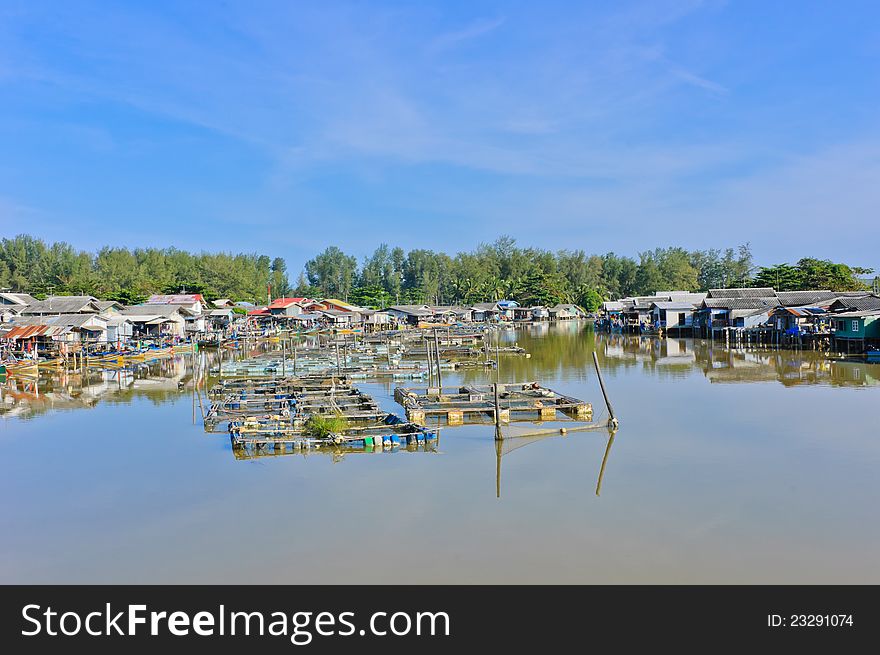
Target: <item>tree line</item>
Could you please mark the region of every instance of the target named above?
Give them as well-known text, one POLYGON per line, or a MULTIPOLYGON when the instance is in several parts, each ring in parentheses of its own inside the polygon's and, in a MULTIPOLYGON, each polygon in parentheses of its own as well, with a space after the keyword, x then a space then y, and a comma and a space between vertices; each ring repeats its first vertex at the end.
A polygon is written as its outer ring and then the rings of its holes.
POLYGON ((778 290, 829 289, 842 291, 867 288, 859 276, 870 273, 871 269, 806 258, 793 265, 762 267, 755 266, 749 244, 724 249, 690 250, 679 247, 658 248, 640 253, 636 258, 609 253, 588 255, 584 250, 549 250, 518 247, 514 239, 504 235, 491 244, 482 244, 474 250, 451 256, 445 253, 419 249, 408 251, 382 244, 359 265, 357 259, 332 246, 307 262, 297 284, 296 294, 339 297, 358 304, 373 306, 396 304, 461 304, 508 299, 527 305, 577 304, 590 311, 597 309, 603 300, 672 290, 705 291, 709 289, 745 286, 772 286, 778 290), (780 266, 795 272, 776 279, 780 266))
POLYGON ((275 295, 290 293, 284 258, 253 254, 211 253, 192 253, 174 248, 135 248, 105 247, 94 253, 77 250, 66 242, 47 243, 28 234, 0 240, 0 289, 27 292, 35 296, 81 294, 116 300, 128 304, 142 302, 153 293, 202 293, 209 299, 223 297, 254 302, 265 302, 269 283, 275 295))
POLYGON ((289 283, 285 259, 256 254, 192 253, 172 248, 103 248, 95 253, 82 252, 63 242, 50 244, 26 234, 0 241, 0 288, 29 292, 35 295, 81 293, 128 303, 139 302, 152 293, 198 292, 210 299, 224 297, 264 304, 270 284, 272 296, 336 297, 358 305, 380 307, 395 304, 461 304, 508 299, 527 305, 577 304, 592 312, 603 300, 673 290, 695 291, 738 286, 771 286, 780 291, 806 289, 858 290, 867 287, 862 279, 871 269, 812 258, 766 267, 755 266, 749 244, 724 249, 690 250, 679 247, 657 248, 632 257, 614 254, 588 254, 581 249, 553 251, 520 246, 508 235, 470 251, 449 254, 425 249, 406 250, 383 243, 361 261, 332 245, 308 261, 294 286, 289 283))

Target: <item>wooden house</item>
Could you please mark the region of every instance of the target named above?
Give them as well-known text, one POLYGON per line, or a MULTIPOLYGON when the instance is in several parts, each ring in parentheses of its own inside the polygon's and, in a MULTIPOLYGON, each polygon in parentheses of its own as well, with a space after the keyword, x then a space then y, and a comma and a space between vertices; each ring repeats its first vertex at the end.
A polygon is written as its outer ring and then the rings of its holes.
POLYGON ((554 320, 558 321, 563 320, 571 320, 585 318, 586 314, 581 308, 573 304, 558 304, 547 310, 549 320, 554 320))
POLYGON ((284 297, 282 298, 277 298, 270 303, 267 307, 268 311, 272 316, 283 317, 298 315, 303 313, 305 305, 310 302, 308 298, 290 298, 284 297))
POLYGON ((135 336, 164 337, 184 337, 187 330, 187 310, 178 305, 168 304, 153 305, 149 304, 127 306, 120 313, 132 322, 135 336))
POLYGON ((652 303, 651 308, 652 323, 657 327, 665 330, 668 332, 674 332, 678 334, 685 331, 692 332, 693 328, 693 320, 695 309, 694 305, 690 302, 674 301, 660 301, 652 303))
POLYGON ((475 304, 470 307, 473 313, 473 320, 476 322, 496 321, 500 319, 502 312, 497 302, 491 302, 489 303, 479 303, 475 304))
POLYGON ((21 316, 33 315, 40 316, 70 314, 96 314, 101 312, 101 307, 97 298, 90 296, 49 296, 45 300, 32 302, 21 310, 21 316))
POLYGON ((868 347, 880 347, 880 308, 843 312, 833 315, 832 322, 833 343, 836 350, 847 353, 854 352, 865 352, 868 347))

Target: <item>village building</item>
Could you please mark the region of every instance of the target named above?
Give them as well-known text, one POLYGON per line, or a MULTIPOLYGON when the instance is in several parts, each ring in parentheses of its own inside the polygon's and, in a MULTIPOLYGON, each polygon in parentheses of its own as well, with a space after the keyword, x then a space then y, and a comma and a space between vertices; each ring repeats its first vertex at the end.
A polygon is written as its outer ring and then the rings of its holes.
POLYGON ((652 323, 659 328, 663 329, 667 332, 679 335, 686 332, 692 334, 694 325, 693 320, 696 307, 693 303, 686 301, 658 301, 651 304, 652 323))
POLYGON ((471 306, 473 321, 478 322, 498 321, 502 313, 502 311, 497 302, 492 302, 490 303, 478 303, 471 306))
POLYGON ((434 314, 431 308, 427 305, 395 305, 382 310, 401 323, 413 325, 417 325, 420 321, 428 321, 432 319, 434 314))
POLYGON ((18 293, 2 292, 0 295, 0 307, 7 306, 16 306, 23 307, 38 301, 37 299, 30 295, 25 293, 18 293))
POLYGON ((880 308, 842 312, 833 316, 832 329, 834 346, 836 350, 848 353, 854 352, 861 353, 869 349, 880 349, 880 308))
POLYGON ((179 305, 169 304, 144 304, 125 307, 120 313, 131 321, 133 328, 133 334, 137 337, 177 337, 181 338, 185 336, 187 329, 188 310, 179 305))
POLYGON ((0 338, 12 341, 17 341, 24 345, 23 349, 37 352, 52 351, 59 347, 76 346, 91 344, 107 343, 107 327, 108 319, 96 313, 81 313, 79 314, 29 315, 16 317, 15 321, 4 328, 0 338))
POLYGON ((277 316, 281 317, 298 315, 303 313, 305 305, 312 301, 306 298, 298 297, 296 298, 278 298, 272 301, 267 307, 269 313, 273 316, 277 316))
POLYGON ((92 296, 50 296, 43 300, 34 301, 22 309, 21 315, 59 315, 63 314, 100 313, 101 309, 98 299, 92 296))

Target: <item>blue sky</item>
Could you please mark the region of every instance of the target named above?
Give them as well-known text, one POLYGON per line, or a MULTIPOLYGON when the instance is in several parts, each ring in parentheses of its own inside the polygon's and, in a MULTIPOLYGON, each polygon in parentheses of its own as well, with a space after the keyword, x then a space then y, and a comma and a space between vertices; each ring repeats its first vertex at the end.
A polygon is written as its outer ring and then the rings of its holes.
POLYGON ((880 3, 751 1, 549 2, 14 2, 0 4, 0 237, 25 232, 91 249, 105 244, 257 251, 286 257, 294 273, 310 255, 332 243, 361 258, 380 243, 452 251, 467 249, 506 232, 525 245, 629 254, 657 246, 722 247, 750 241, 759 263, 789 262, 807 254, 880 268, 880 3))

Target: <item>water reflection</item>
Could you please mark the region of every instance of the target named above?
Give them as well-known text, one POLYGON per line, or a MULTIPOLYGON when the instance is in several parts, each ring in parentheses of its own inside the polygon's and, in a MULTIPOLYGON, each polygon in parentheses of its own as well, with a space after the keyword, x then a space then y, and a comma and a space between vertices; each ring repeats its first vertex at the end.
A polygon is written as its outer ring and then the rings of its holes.
MULTIPOLYGON (((658 378, 679 378, 701 374, 711 382, 777 382, 786 385, 880 386, 880 365, 857 360, 848 360, 812 350, 767 350, 731 348, 710 340, 683 338, 667 338, 594 332, 590 323, 570 322, 555 324, 540 324, 514 330, 503 330, 493 337, 505 345, 516 344, 524 348, 531 357, 510 355, 502 357, 501 380, 537 380, 560 376, 574 380, 590 378, 592 350, 596 349, 603 369, 612 372, 637 367, 658 378)), ((469 381, 480 379, 482 372, 469 370, 463 376, 469 381)))
MULTIPOLYGON (((810 352, 736 350, 698 340, 665 340, 593 333, 586 324, 566 323, 498 332, 500 344, 519 343, 530 355, 503 354, 499 371, 444 371, 443 383, 531 380, 593 403, 597 424, 603 419, 602 399, 592 362, 595 347, 621 427, 618 433, 557 433, 562 423, 504 425, 504 442, 495 442, 493 425, 470 425, 442 431, 437 456, 351 456, 343 451, 344 466, 333 466, 338 456, 235 458, 226 435, 205 434, 193 382, 210 387, 217 351, 171 358, 124 370, 84 376, 43 375, 39 382, 11 380, 2 390, 7 419, 0 421, 0 494, 13 499, 0 514, 0 581, 7 583, 475 583, 787 583, 864 583, 878 581, 876 497, 880 494, 880 445, 875 436, 878 366, 829 359, 810 352), (241 558, 243 552, 285 553, 267 566, 265 558, 241 558), (352 558, 352 544, 369 553, 394 553, 394 557, 352 558), (529 435, 556 426, 557 434, 529 435), (282 511, 293 503, 295 521, 282 511)), ((358 382, 387 412, 402 412, 393 399, 393 381, 358 382)))
MULTIPOLYGON (((712 340, 652 337, 594 332, 590 323, 572 321, 554 324, 544 323, 495 331, 490 337, 490 344, 522 346, 528 355, 502 354, 500 369, 491 374, 482 369, 464 369, 458 373, 463 383, 478 383, 497 378, 502 381, 539 381, 561 377, 567 380, 586 380, 592 377, 591 358, 594 348, 598 354, 602 367, 610 373, 635 367, 658 378, 680 378, 700 374, 713 383, 777 382, 785 386, 818 385, 863 387, 880 385, 880 365, 828 356, 820 352, 797 350, 764 350, 729 348, 712 340)), ((221 358, 226 362, 243 359, 262 353, 280 351, 278 344, 263 343, 238 350, 205 350, 195 356, 181 355, 104 371, 41 371, 39 378, 8 378, 0 387, 0 417, 33 418, 54 410, 90 409, 101 403, 130 403, 135 397, 146 397, 158 404, 172 401, 195 387, 195 380, 203 390, 214 380, 208 374, 216 370, 221 358)), ((310 337, 301 342, 304 347, 318 346, 318 337, 310 337)))

